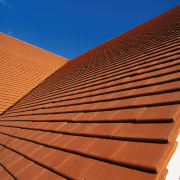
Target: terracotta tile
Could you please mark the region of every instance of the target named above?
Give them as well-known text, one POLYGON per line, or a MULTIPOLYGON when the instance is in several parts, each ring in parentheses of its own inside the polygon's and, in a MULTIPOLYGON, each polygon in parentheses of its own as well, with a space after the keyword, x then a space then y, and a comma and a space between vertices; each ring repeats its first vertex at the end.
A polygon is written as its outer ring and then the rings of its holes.
POLYGON ((72 129, 71 132, 71 133, 75 134, 88 135, 89 135, 91 130, 97 126, 97 123, 79 123, 79 125, 72 129))
POLYGON ((49 122, 32 122, 32 124, 27 127, 31 128, 29 127, 36 129, 43 129, 49 125, 49 122))
MULTIPOLYGON (((66 109, 66 107, 56 107, 58 108, 55 107, 53 108, 51 108, 39 110, 35 113, 37 114, 44 113, 42 114, 46 113, 48 114, 55 113, 64 112, 66 109)), ((33 112, 34 112, 34 111, 33 110, 33 112)))
POLYGON ((18 130, 19 129, 13 128, 5 127, 1 129, 1 132, 12 135, 16 133, 18 130))
POLYGON ((179 78, 180 73, 179 72, 175 72, 175 73, 164 75, 163 77, 159 77, 153 78, 153 82, 152 80, 153 83, 158 83, 164 81, 175 79, 177 79, 178 76, 179 78))
POLYGON ((92 97, 92 100, 93 102, 96 101, 108 100, 112 95, 107 94, 103 94, 101 95, 97 95, 92 97))
POLYGON ((18 130, 15 135, 19 137, 25 137, 32 136, 33 132, 36 132, 32 130, 22 129, 18 129, 18 130))
POLYGON ((87 104, 75 105, 68 108, 68 111, 76 111, 74 112, 79 111, 86 111, 93 110, 97 105, 97 103, 89 103, 91 104, 87 104))
POLYGON ((175 65, 177 66, 170 67, 162 70, 159 70, 154 72, 148 73, 148 76, 156 76, 160 74, 169 73, 175 71, 179 68, 179 65, 175 65))
POLYGON ((47 125, 45 129, 47 130, 56 131, 65 125, 66 125, 66 122, 53 122, 49 123, 48 127, 47 125))
POLYGON ((102 102, 98 103, 98 105, 96 107, 97 110, 106 110, 113 109, 115 104, 117 104, 117 100, 113 100, 115 101, 102 102))
POLYGON ((13 138, 12 138, 8 140, 13 142, 12 143, 8 143, 8 147, 12 148, 13 150, 15 148, 19 150, 20 149, 21 151, 21 149, 26 147, 26 146, 29 144, 21 140, 13 138))
POLYGON ((156 94, 158 95, 144 96, 140 97, 138 101, 134 103, 136 104, 134 105, 145 105, 156 104, 154 105, 159 104, 174 103, 178 103, 180 100, 180 93, 178 92, 172 92, 172 93, 156 94), (164 98, 165 97, 167 98, 164 98))
POLYGON ((89 156, 90 156, 101 159, 106 160, 110 160, 111 162, 113 154, 115 153, 124 146, 125 142, 116 140, 102 139, 97 139, 84 153, 88 155, 89 156))
POLYGON ((66 123, 66 124, 58 129, 59 132, 63 132, 67 133, 71 131, 71 130, 75 128, 80 124, 72 123, 66 123))
MULTIPOLYGON (((127 87, 132 87, 130 86, 134 87, 138 87, 144 85, 142 86, 151 84, 152 80, 153 79, 146 79, 142 80, 140 79, 140 81, 135 82, 133 83, 129 86, 127 87)), ((141 77, 144 78, 147 76, 148 78, 150 75, 150 73, 146 74, 148 75, 145 74, 141 77)), ((139 78, 134 77, 136 78, 134 79, 138 79, 139 81, 139 78)), ((154 73, 151 74, 154 75, 154 73)))
POLYGON ((38 178, 38 176, 42 174, 45 170, 46 169, 34 163, 33 163, 29 166, 28 166, 22 170, 22 171, 17 174, 17 178, 20 179, 25 179, 29 180, 27 179, 31 180, 37 178, 38 178))
POLYGON ((83 113, 79 116, 74 119, 74 121, 78 122, 79 121, 87 121, 91 118, 97 113, 95 112, 85 112, 87 113, 83 113))
POLYGON ((179 89, 180 88, 180 84, 179 81, 174 81, 176 82, 172 82, 159 85, 157 89, 156 90, 161 92, 162 91, 168 90, 171 89, 179 89))
MULTIPOLYGON (((31 129, 40 129, 37 127, 41 126, 40 127, 42 126, 41 122, 29 122, 26 127, 26 128, 31 129)), ((45 123, 46 123, 46 122, 45 121, 45 123)))
POLYGON ((38 179, 36 180, 51 180, 49 179, 56 180, 65 180, 67 179, 57 174, 47 170, 46 170, 36 178, 38 179))
POLYGON ((149 143, 127 142, 124 147, 117 152, 113 157, 113 161, 116 162, 120 163, 122 165, 126 165, 130 167, 133 167, 138 168, 144 170, 148 170, 153 172, 157 172, 158 171, 160 167, 159 166, 160 162, 164 156, 165 159, 167 149, 168 149, 170 145, 168 144, 157 144, 149 143))
POLYGON ((149 180, 155 179, 156 175, 155 174, 147 173, 140 171, 134 170, 129 168, 121 167, 123 166, 118 166, 111 164, 98 161, 94 164, 93 165, 84 176, 84 179, 89 180, 97 180, 101 179, 103 180, 108 179, 119 180, 120 178, 122 179, 131 180, 135 179, 142 180, 146 179, 149 180))
POLYGON ((159 86, 160 85, 153 85, 155 86, 152 86, 148 87, 150 86, 146 87, 140 88, 134 90, 131 95, 139 95, 151 93, 155 91, 157 91, 157 90, 159 86))
POLYGON ((17 175, 29 166, 32 165, 32 161, 30 161, 24 158, 21 159, 9 167, 8 170, 17 178, 19 177, 17 175))
POLYGON ((124 85, 118 85, 119 83, 118 84, 114 81, 111 82, 115 82, 114 83, 116 86, 109 87, 108 90, 110 92, 114 91, 118 91, 122 89, 122 88, 126 86, 124 85))
POLYGON ((51 169, 56 170, 58 173, 59 171, 59 167, 60 167, 70 158, 71 158, 72 155, 73 154, 69 153, 63 151, 57 150, 53 150, 52 153, 51 153, 43 159, 44 164, 51 169))
POLYGON ((73 102, 72 104, 73 106, 73 103, 75 104, 80 104, 78 103, 82 104, 90 102, 92 102, 92 99, 94 98, 90 97, 85 97, 83 98, 74 100, 73 102))
POLYGON ((133 93, 134 89, 131 90, 121 91, 113 93, 112 94, 111 99, 124 97, 127 96, 128 96, 133 93))
POLYGON ((0 162, 2 165, 4 161, 6 164, 6 160, 10 157, 13 158, 11 156, 15 157, 13 156, 13 152, 9 150, 4 148, 4 149, 1 150, 0 157, 0 162))
POLYGON ((115 114, 114 115, 113 117, 112 115, 111 121, 124 121, 135 122, 138 116, 144 112, 145 108, 134 108, 132 109, 125 109, 117 110, 115 114))
POLYGON ((42 132, 45 134, 43 136, 37 139, 37 143, 38 142, 42 144, 48 145, 48 147, 51 143, 51 142, 55 140, 59 137, 61 136, 56 133, 46 132, 42 132))
MULTIPOLYGON (((70 105, 72 106, 68 106, 56 108, 56 109, 56 112, 55 110, 53 111, 52 110, 49 112, 51 113, 51 111, 53 112, 55 113, 61 112, 70 113, 68 112, 72 113, 70 112, 76 112, 74 108, 74 106, 70 105)), ((52 108, 54 109, 55 109, 55 108, 52 108)))
POLYGON ((77 136, 72 140, 74 141, 72 141, 65 146, 65 148, 74 152, 80 153, 84 153, 88 147, 92 145, 96 140, 96 138, 86 137, 77 136))
POLYGON ((40 163, 40 164, 44 164, 44 161, 43 160, 48 156, 54 152, 55 152, 55 149, 50 148, 43 146, 42 147, 38 149, 38 150, 33 152, 32 154, 31 152, 30 158, 40 163))
MULTIPOLYGON (((24 136, 23 137, 33 141, 35 141, 40 138, 44 136, 45 132, 33 130, 32 129, 31 133, 27 134, 24 136)), ((27 131, 28 131, 28 130, 27 129, 27 131)))
POLYGON ((65 135, 63 134, 61 135, 57 138, 53 140, 50 144, 52 146, 58 148, 63 148, 75 138, 75 136, 69 135, 65 135))
POLYGON ((13 152, 9 150, 8 151, 8 155, 9 153, 8 157, 6 154, 5 158, 2 159, 1 157, 0 163, 1 161, 1 165, 2 163, 6 168, 10 166, 22 158, 22 156, 18 155, 18 154, 13 152))
POLYGON ((138 121, 136 122, 149 121, 160 121, 164 122, 171 121, 176 121, 177 116, 178 117, 180 110, 180 106, 178 105, 167 105, 169 106, 164 106, 150 107, 146 108, 144 112, 139 115, 136 120, 138 121))
POLYGON ((137 98, 132 98, 117 100, 107 102, 103 103, 102 104, 102 108, 105 109, 115 109, 119 108, 119 109, 121 108, 130 107, 134 105, 137 100, 138 102, 139 97, 135 97, 137 98))
POLYGON ((0 166, 0 175, 1 179, 6 180, 14 180, 14 179, 5 169, 0 166))
POLYGON ((72 179, 82 179, 89 169, 90 168, 93 166, 95 161, 91 159, 76 155, 72 155, 74 156, 70 156, 72 157, 68 159, 69 160, 64 163, 64 164, 59 166, 57 170, 59 172, 65 176, 72 179))
POLYGON ((3 129, 7 128, 2 126, 0 127, 0 131, 3 131, 3 129))
POLYGON ((82 114, 80 113, 65 113, 61 114, 53 114, 48 118, 51 120, 67 120, 65 121, 69 120, 72 121, 73 120, 80 115, 82 114))
POLYGON ((168 179, 166 177, 168 173, 168 170, 166 168, 164 169, 158 174, 157 179, 168 179))
POLYGON ((122 138, 127 140, 131 139, 136 140, 146 141, 149 142, 154 141, 154 142, 158 141, 163 142, 168 141, 170 134, 174 126, 174 124, 172 123, 156 123, 148 124, 144 123, 140 124, 130 123, 122 123, 117 131, 114 132, 112 136, 116 138, 122 138))
POLYGON ((121 123, 97 123, 97 126, 95 127, 91 130, 90 130, 89 134, 95 136, 110 137, 112 137, 113 133, 122 126, 121 123))
MULTIPOLYGON (((20 143, 22 142, 18 140, 20 139, 14 139, 16 138, 9 140, 8 142, 8 146, 11 147, 15 146, 20 143)), ((3 143, 2 140, 1 143, 3 143)))
POLYGON ((2 145, 0 145, 0 149, 1 153, 4 151, 6 151, 6 147, 5 149, 2 145))
POLYGON ((41 148, 41 145, 40 145, 33 143, 29 142, 25 142, 21 145, 24 145, 24 147, 16 147, 14 148, 23 154, 29 157, 32 155, 30 154, 36 151, 40 148, 41 148))
POLYGON ((100 121, 104 122, 102 121, 109 121, 112 119, 110 118, 114 116, 113 115, 117 112, 115 111, 102 111, 98 112, 88 120, 91 122, 92 121, 96 121, 96 122, 100 121))

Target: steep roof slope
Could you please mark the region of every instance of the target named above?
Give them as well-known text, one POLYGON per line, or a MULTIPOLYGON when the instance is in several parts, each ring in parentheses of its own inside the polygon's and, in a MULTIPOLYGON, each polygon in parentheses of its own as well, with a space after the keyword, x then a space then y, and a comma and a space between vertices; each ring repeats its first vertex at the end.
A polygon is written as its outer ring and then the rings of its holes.
POLYGON ((61 57, 41 49, 11 37, 0 32, 0 91, 0 114, 7 109, 26 94, 54 72, 60 67, 64 65, 67 61, 67 59, 61 57))
POLYGON ((0 156, 1 174, 8 177, 20 179, 88 179, 94 180, 107 179, 140 180, 165 179, 167 171, 165 167, 176 147, 175 140, 179 132, 180 122, 180 50, 179 46, 180 24, 180 5, 167 12, 119 36, 83 54, 69 62, 10 109, 0 118, 0 145, 1 151, 0 156))

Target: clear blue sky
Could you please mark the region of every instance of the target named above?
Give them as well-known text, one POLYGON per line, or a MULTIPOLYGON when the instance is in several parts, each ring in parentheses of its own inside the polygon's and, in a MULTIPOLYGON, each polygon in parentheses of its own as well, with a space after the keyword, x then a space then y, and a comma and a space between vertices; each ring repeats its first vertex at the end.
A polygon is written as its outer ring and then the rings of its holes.
POLYGON ((180 4, 180 0, 102 0, 0 0, 0 31, 4 33, 54 53, 69 59, 71 59, 104 42, 160 14, 180 4))

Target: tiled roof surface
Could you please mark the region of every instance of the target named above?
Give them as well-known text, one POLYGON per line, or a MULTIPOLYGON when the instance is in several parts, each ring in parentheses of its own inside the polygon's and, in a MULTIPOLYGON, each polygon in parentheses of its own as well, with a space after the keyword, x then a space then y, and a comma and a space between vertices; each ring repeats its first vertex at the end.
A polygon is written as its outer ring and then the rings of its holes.
POLYGON ((0 32, 0 114, 12 105, 40 83, 54 72, 60 67, 67 61, 66 59, 46 51, 26 43, 6 35, 0 32))
POLYGON ((100 179, 145 180, 164 179, 167 173, 166 166, 170 158, 176 147, 175 140, 179 132, 180 122, 180 43, 179 39, 180 31, 180 6, 171 10, 123 34, 83 54, 69 62, 10 109, 0 118, 0 163, 2 176, 11 179, 15 178, 20 179, 79 179, 102 180, 100 179))

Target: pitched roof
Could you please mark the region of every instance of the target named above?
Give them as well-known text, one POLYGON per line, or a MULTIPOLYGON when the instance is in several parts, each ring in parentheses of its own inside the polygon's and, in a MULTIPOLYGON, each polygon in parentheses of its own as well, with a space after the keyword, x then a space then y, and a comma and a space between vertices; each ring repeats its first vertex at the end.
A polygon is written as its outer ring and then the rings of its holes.
POLYGON ((68 60, 64 58, 51 53, 34 46, 21 41, 4 34, 0 32, 0 87, 0 114, 6 110, 26 94, 49 76, 60 67, 64 65, 68 60))
POLYGON ((179 132, 180 122, 180 53, 179 45, 180 13, 180 5, 171 10, 123 34, 75 58, 66 64, 5 113, 3 115, 0 120, 0 165, 2 166, 0 172, 4 177, 8 177, 20 179, 89 179, 94 180, 107 179, 140 180, 165 179, 167 173, 166 166, 170 158, 176 147, 175 140, 179 132))

